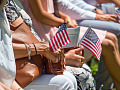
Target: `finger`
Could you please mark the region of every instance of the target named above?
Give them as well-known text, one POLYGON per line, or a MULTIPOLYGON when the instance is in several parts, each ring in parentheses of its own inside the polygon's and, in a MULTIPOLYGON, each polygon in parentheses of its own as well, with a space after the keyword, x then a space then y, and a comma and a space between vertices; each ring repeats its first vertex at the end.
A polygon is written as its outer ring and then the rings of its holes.
POLYGON ((84 63, 82 61, 79 67, 81 68, 82 67, 84 63))
POLYGON ((64 21, 65 23, 69 23, 67 17, 64 21))
POLYGON ((52 59, 53 64, 54 63, 57 63, 58 60, 56 59, 52 59))
POLYGON ((85 58, 84 57, 79 55, 75 55, 76 58, 81 59, 81 61, 84 61, 85 58))
POLYGON ((61 64, 63 65, 65 62, 64 54, 62 52, 61 54, 61 64))
POLYGON ((81 62, 84 62, 85 58, 82 56, 80 56, 81 60, 81 62))
POLYGON ((110 21, 116 22, 117 20, 118 19, 112 18, 110 18, 110 21))
POLYGON ((111 17, 117 19, 117 16, 115 15, 111 15, 111 17))
POLYGON ((84 48, 76 48, 78 49, 73 49, 75 50, 75 54, 80 54, 83 49, 84 48))

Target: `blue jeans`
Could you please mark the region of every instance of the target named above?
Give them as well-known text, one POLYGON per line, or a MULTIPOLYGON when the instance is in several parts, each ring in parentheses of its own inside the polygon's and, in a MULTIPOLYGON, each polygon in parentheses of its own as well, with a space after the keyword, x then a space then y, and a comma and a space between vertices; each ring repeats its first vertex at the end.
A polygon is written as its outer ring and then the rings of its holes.
POLYGON ((108 32, 114 33, 119 39, 120 37, 120 24, 118 23, 110 22, 106 21, 94 20, 81 20, 77 21, 78 25, 81 26, 89 27, 91 24, 92 29, 93 28, 109 31, 108 32))

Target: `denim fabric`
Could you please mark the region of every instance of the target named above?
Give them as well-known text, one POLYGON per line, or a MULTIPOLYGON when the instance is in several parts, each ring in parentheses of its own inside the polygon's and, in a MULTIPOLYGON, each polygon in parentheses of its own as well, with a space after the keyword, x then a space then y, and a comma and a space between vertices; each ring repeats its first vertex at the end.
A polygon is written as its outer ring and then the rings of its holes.
POLYGON ((118 23, 110 22, 106 21, 94 20, 80 20, 82 21, 77 21, 80 26, 84 26, 89 27, 90 24, 92 28, 94 28, 108 31, 109 32, 114 33, 119 39, 120 37, 120 24, 118 23))

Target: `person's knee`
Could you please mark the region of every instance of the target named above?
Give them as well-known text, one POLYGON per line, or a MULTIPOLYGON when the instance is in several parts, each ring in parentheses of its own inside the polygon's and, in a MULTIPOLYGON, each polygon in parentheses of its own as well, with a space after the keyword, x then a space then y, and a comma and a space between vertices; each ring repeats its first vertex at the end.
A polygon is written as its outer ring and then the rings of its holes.
POLYGON ((113 42, 117 42, 118 40, 115 34, 108 32, 106 34, 106 38, 112 40, 113 42))
POLYGON ((115 45, 113 41, 108 39, 104 39, 102 43, 103 52, 106 52, 104 53, 109 52, 116 50, 115 49, 115 45))
MULTIPOLYGON (((51 79, 49 84, 52 85, 58 85, 59 86, 59 90, 70 90, 75 89, 73 82, 68 78, 66 76, 62 75, 59 75, 55 76, 55 77, 51 79)), ((72 77, 71 76, 71 78, 72 78, 72 77)))

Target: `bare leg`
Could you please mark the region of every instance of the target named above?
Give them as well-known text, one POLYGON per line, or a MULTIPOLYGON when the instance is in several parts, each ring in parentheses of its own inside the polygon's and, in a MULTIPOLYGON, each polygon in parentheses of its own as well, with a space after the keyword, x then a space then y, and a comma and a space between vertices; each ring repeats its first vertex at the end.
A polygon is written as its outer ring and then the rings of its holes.
POLYGON ((113 79, 114 85, 114 87, 117 89, 115 90, 120 90, 120 85, 114 80, 113 79))
POLYGON ((108 37, 109 36, 107 32, 106 38, 103 40, 102 45, 103 50, 102 53, 104 60, 104 64, 105 62, 106 67, 110 73, 112 77, 116 82, 120 83, 120 77, 119 79, 120 73, 120 58, 118 50, 118 47, 117 40, 114 36, 108 37), (112 40, 109 39, 112 38, 112 40))
POLYGON ((118 40, 114 34, 112 33, 107 32, 105 39, 106 38, 112 40, 113 44, 114 43, 116 50, 118 53, 119 55, 119 51, 118 40))
MULTIPOLYGON (((116 50, 118 53, 119 56, 119 52, 118 41, 115 35, 111 33, 107 32, 106 37, 108 39, 112 40, 114 42, 116 50), (111 36, 112 36, 112 37, 111 38, 111 36)), ((120 88, 120 86, 112 77, 116 90, 119 90, 120 88)))

